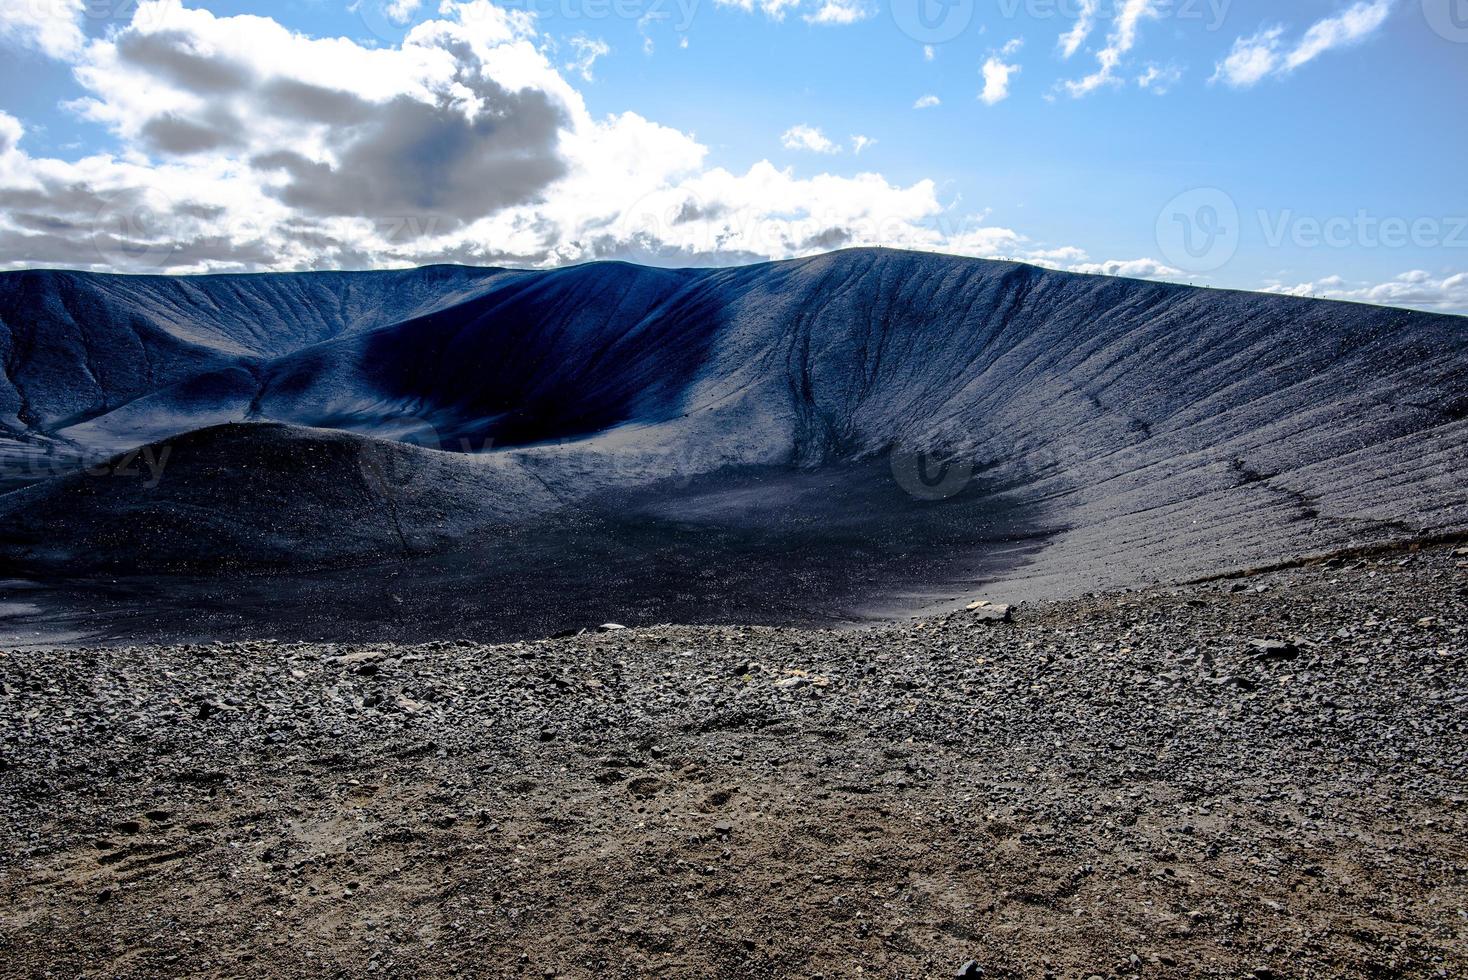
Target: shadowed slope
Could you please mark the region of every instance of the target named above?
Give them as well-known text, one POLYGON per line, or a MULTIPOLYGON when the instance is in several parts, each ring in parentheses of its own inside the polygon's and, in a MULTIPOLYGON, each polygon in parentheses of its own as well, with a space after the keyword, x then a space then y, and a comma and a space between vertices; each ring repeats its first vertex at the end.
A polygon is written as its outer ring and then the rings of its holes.
POLYGON ((513 274, 496 270, 433 267, 402 272, 203 276, 199 277, 119 276, 41 270, 0 274, 0 435, 44 437, 180 385, 199 390, 214 376, 249 375, 259 362, 356 330, 370 329, 453 304, 513 274))
POLYGON ((408 555, 437 549, 470 533, 522 521, 553 508, 557 499, 508 458, 463 456, 343 433, 266 424, 237 424, 204 429, 129 452, 85 472, 74 473, 0 498, 6 558, 23 568, 86 569, 190 569, 213 572, 242 567, 277 566, 310 567, 326 563, 408 555))

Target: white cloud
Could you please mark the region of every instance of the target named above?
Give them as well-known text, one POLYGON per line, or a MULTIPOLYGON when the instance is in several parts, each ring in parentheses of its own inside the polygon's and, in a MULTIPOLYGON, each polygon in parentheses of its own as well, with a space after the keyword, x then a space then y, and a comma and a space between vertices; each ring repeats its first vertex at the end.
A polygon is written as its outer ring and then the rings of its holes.
POLYGON ((1336 17, 1323 19, 1310 27, 1301 41, 1285 58, 1284 71, 1293 71, 1332 49, 1357 43, 1368 37, 1383 25, 1391 10, 1394 0, 1367 0, 1356 4, 1336 17))
POLYGON ((1034 264, 1045 265, 1063 269, 1067 264, 1086 260, 1088 256, 1084 250, 1076 247, 1068 246, 1059 248, 1035 250, 1027 253, 1028 260, 1034 264))
POLYGON ((1278 26, 1265 28, 1253 36, 1238 38, 1228 55, 1217 65, 1212 81, 1221 81, 1235 88, 1250 88, 1267 77, 1288 75, 1331 50, 1360 43, 1372 35, 1384 24, 1392 9, 1394 0, 1362 0, 1340 14, 1320 20, 1310 26, 1295 45, 1287 48, 1283 43, 1284 29, 1278 26))
POLYGON ((850 140, 853 153, 858 155, 864 150, 875 144, 878 140, 862 135, 851 135, 850 140))
POLYGON ((575 53, 575 57, 566 64, 566 69, 576 71, 586 82, 594 81, 593 69, 596 61, 610 53, 611 49, 604 40, 576 34, 569 42, 575 53))
POLYGON ((1116 73, 1124 57, 1135 47, 1142 19, 1159 17, 1157 0, 1120 0, 1116 23, 1108 36, 1106 46, 1097 54, 1098 70, 1082 79, 1065 82, 1065 88, 1072 96, 1078 98, 1091 93, 1103 86, 1117 82, 1116 73))
POLYGON ((1149 257, 1129 260, 1112 260, 1090 263, 1079 263, 1068 266, 1068 270, 1079 273, 1134 278, 1171 280, 1184 276, 1182 270, 1171 267, 1149 257))
MULTIPOLYGON (((79 52, 75 75, 87 93, 75 106, 82 117, 109 129, 123 149, 74 161, 27 155, 20 122, 0 114, 0 267, 56 265, 125 271, 209 271, 403 266, 443 261, 543 267, 613 257, 672 264, 750 262, 862 244, 985 253, 1013 235, 971 222, 954 232, 937 223, 949 216, 930 180, 898 185, 875 173, 798 177, 763 160, 741 172, 707 167, 707 149, 690 136, 629 112, 595 119, 536 34, 533 21, 483 2, 448 5, 437 19, 416 26, 395 46, 365 47, 345 38, 310 38, 264 17, 224 17, 172 3, 166 30, 152 30, 141 19, 79 52)), ((839 151, 818 129, 792 130, 801 147, 839 151)))
POLYGON ((841 152, 839 145, 827 138, 820 129, 803 124, 798 124, 787 130, 781 137, 782 145, 785 149, 807 151, 825 154, 833 154, 841 152))
MULTIPOLYGON (((383 9, 389 19, 398 24, 405 24, 410 21, 422 6, 425 0, 390 0, 383 9)), ((362 2, 371 2, 371 0, 362 0, 362 2)))
MULTIPOLYGON (((988 57, 981 70, 984 80, 984 86, 978 98, 988 105, 994 105, 1006 99, 1009 95, 1009 88, 1012 76, 1022 71, 1019 65, 1004 62, 998 55, 988 57)), ((1006 46, 1006 52, 1010 47, 1006 46)))
POLYGON ((1435 275, 1422 270, 1411 270, 1383 283, 1351 282, 1340 276, 1329 276, 1316 281, 1293 284, 1274 283, 1266 287, 1265 292, 1412 308, 1441 312, 1468 312, 1468 273, 1459 273, 1447 276, 1435 275))
POLYGON ((918 110, 935 107, 941 105, 941 101, 938 96, 931 94, 926 94, 917 99, 912 107, 918 110))
MULTIPOLYGON (((663 264, 721 264, 805 255, 847 246, 880 245, 1070 266, 1092 265, 1080 249, 1037 245, 1018 232, 940 203, 933 180, 896 184, 878 173, 800 177, 763 159, 741 172, 707 165, 708 150, 691 136, 629 112, 594 118, 535 30, 534 20, 480 0, 449 4, 394 46, 366 47, 344 38, 311 38, 263 17, 226 17, 162 0, 140 6, 133 24, 85 45, 76 56, 76 78, 87 94, 75 104, 82 117, 110 130, 122 150, 70 160, 28 155, 21 122, 0 111, 0 269, 50 265, 117 271, 205 272, 397 267, 443 261, 545 267, 614 257, 663 264)), ((817 129, 796 126, 789 135, 801 148, 841 151, 817 129)), ((1137 263, 1100 263, 1124 275, 1149 271, 1137 263)), ((871 139, 853 136, 852 149, 866 148, 871 139)))
POLYGON ((1262 30, 1252 37, 1237 39, 1232 50, 1217 66, 1212 81, 1222 80, 1235 87, 1248 87, 1256 84, 1277 69, 1279 63, 1278 50, 1283 28, 1275 27, 1262 30))
POLYGON ((1073 56, 1091 33, 1094 28, 1100 0, 1080 0, 1077 19, 1071 30, 1059 38, 1059 46, 1063 57, 1067 59, 1073 56))
POLYGON ((924 45, 923 50, 924 59, 929 62, 935 61, 936 55, 936 50, 933 45, 929 44, 930 45, 924 45))
POLYGON ((1162 66, 1151 63, 1137 79, 1137 83, 1140 88, 1150 91, 1158 95, 1166 95, 1181 79, 1184 71, 1177 65, 1162 66))
POLYGON ((73 57, 80 51, 86 41, 82 26, 88 0, 0 0, 0 39, 36 49, 49 57, 60 59, 73 57))
POLYGON ((799 6, 802 0, 715 0, 716 6, 729 6, 748 12, 752 12, 757 9, 773 20, 783 20, 787 12, 799 6))
POLYGON ((862 0, 823 0, 814 13, 804 15, 803 19, 808 23, 826 25, 845 25, 855 23, 870 18, 875 12, 874 8, 862 0))

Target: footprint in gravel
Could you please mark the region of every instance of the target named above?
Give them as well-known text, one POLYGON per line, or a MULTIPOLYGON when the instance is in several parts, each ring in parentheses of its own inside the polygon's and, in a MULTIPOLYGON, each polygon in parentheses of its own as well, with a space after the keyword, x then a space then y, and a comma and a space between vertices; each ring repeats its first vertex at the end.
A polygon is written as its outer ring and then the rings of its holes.
POLYGON ((734 791, 726 789, 716 791, 705 798, 699 805, 702 812, 712 812, 721 809, 727 805, 733 797, 734 791))
POLYGON ((663 787, 663 783, 655 777, 646 776, 635 779, 628 783, 628 789, 635 796, 645 799, 656 795, 663 787))

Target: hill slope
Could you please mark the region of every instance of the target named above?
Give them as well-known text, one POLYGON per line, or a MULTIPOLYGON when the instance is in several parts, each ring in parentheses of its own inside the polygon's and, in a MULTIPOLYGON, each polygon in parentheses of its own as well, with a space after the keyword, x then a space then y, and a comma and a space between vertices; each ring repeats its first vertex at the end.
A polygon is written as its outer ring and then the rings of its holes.
MULTIPOLYGON (((539 521, 553 507, 616 506, 657 519, 723 528, 760 521, 759 493, 771 492, 787 516, 808 505, 810 520, 840 521, 827 507, 792 502, 782 489, 789 474, 886 460, 905 487, 930 453, 978 475, 970 488, 1050 543, 1021 574, 1026 595, 1192 574, 1368 540, 1468 527, 1468 492, 1461 474, 1468 442, 1468 341, 1462 317, 1070 274, 1007 263, 881 250, 859 250, 736 269, 667 271, 607 263, 533 274, 444 268, 382 274, 121 279, 60 272, 0 275, 0 415, 14 460, 56 446, 75 456, 114 452, 219 422, 251 420, 357 432, 477 453, 545 492, 485 496, 494 522, 539 521), (778 474, 751 491, 748 475, 778 474), (718 474, 739 475, 725 493, 718 474)), ((41 528, 57 543, 78 536, 58 515, 88 513, 110 494, 69 477, 0 499, 8 525, 41 528)), ((316 557, 375 552, 379 547, 333 531, 304 517, 295 523, 316 557)), ((219 493, 216 520, 249 525, 256 502, 219 493)), ((949 506, 921 488, 889 515, 898 527, 920 509, 949 506)), ((481 523, 456 496, 446 538, 481 523)), ((165 477, 148 498, 161 514, 182 485, 165 477)), ((0 553, 36 560, 41 551, 12 537, 0 553)), ((81 556, 83 541, 53 553, 81 556)), ((284 539, 262 562, 291 551, 284 539)))

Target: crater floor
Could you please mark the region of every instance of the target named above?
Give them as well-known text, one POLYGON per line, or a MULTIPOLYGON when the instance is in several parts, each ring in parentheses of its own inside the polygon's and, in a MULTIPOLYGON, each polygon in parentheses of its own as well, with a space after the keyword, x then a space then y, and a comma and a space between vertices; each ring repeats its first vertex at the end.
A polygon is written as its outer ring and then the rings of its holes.
POLYGON ((1464 976, 1468 971, 1468 549, 1374 549, 1256 575, 1021 606, 1008 624, 974 611, 868 630, 660 627, 491 646, 465 641, 408 646, 253 643, 7 652, 0 657, 0 952, 6 975, 689 977, 1464 976))

